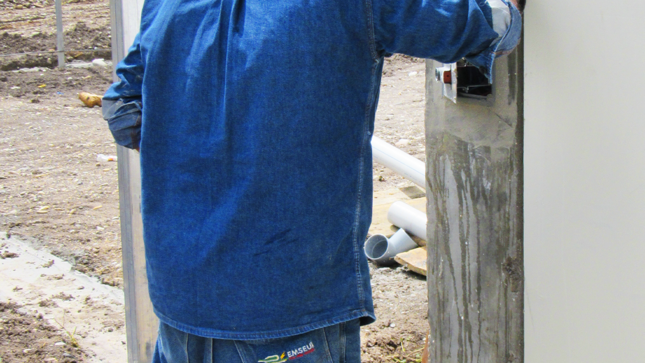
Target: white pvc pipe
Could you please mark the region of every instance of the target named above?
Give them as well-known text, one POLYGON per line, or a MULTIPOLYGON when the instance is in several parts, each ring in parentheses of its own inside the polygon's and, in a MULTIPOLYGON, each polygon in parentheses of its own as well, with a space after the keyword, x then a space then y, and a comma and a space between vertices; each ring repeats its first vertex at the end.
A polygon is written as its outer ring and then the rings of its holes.
POLYGON ((418 246, 403 229, 399 229, 393 236, 388 239, 385 235, 378 234, 371 236, 366 242, 364 248, 366 256, 371 260, 381 265, 390 265, 394 263, 394 257, 398 254, 412 249, 418 247, 418 246))
POLYGON ((427 236, 426 226, 427 224, 427 218, 426 214, 403 202, 398 201, 393 203, 388 211, 388 215, 387 217, 389 222, 413 235, 426 240, 427 236))
POLYGON ((426 186, 425 179, 425 166, 424 162, 389 144, 383 140, 377 137, 373 137, 371 143, 372 147, 373 159, 405 177, 425 190, 426 186))
POLYGON ((401 201, 394 202, 388 211, 388 221, 400 228, 393 236, 388 239, 385 235, 378 234, 371 236, 366 242, 364 248, 366 256, 370 259, 381 265, 389 265, 394 263, 394 257, 398 254, 410 250, 419 246, 409 237, 408 233, 426 240, 426 232, 427 218, 425 214, 401 201))

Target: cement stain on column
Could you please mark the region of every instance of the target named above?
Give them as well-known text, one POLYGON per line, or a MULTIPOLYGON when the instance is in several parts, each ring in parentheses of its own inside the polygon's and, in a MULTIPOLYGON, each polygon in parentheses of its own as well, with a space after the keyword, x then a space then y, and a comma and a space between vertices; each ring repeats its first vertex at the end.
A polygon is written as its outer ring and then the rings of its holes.
POLYGON ((429 315, 431 327, 430 362, 521 362, 523 354, 523 330, 522 206, 522 184, 521 171, 522 149, 521 106, 517 101, 522 90, 519 58, 517 54, 508 57, 496 67, 494 97, 486 101, 464 102, 455 105, 442 97, 438 85, 428 80, 427 128, 428 248, 429 315))

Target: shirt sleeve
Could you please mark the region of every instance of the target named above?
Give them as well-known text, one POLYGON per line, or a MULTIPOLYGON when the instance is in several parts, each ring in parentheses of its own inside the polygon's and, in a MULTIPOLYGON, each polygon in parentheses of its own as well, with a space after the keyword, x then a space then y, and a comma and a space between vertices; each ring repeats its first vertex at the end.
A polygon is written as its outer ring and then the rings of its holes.
POLYGON ((399 53, 422 58, 429 58, 446 63, 452 63, 464 58, 480 68, 490 80, 494 59, 513 50, 519 41, 522 27, 522 20, 519 11, 506 0, 366 0, 371 2, 374 49, 378 56, 399 53))
POLYGON ((144 70, 140 48, 139 35, 137 35, 132 46, 123 60, 119 62, 116 68, 116 74, 119 79, 108 89, 103 98, 103 117, 108 123, 109 128, 117 144, 133 149, 138 149, 140 144, 142 117, 142 85, 144 70))

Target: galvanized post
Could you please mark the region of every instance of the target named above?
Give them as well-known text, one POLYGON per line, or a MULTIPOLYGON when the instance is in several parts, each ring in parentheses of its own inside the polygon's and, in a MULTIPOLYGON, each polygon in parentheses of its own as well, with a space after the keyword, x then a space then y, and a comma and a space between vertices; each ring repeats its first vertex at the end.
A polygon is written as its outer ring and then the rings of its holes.
MULTIPOLYGON (((488 363, 523 363, 523 207, 523 58, 521 48, 513 53, 497 61, 492 95, 487 100, 458 98, 456 104, 442 96, 441 85, 429 76, 427 80, 426 133, 428 211, 428 261, 429 315, 431 332, 429 344, 429 362, 488 363)), ((438 64, 428 60, 426 74, 433 75, 438 64)))
MULTIPOLYGON (((126 305, 126 327, 128 350, 128 363, 146 363, 151 361, 156 339, 158 321, 153 311, 148 293, 140 202, 141 190, 139 156, 138 152, 118 146, 120 212, 125 299, 126 305)), ((115 65, 126 55, 127 50, 132 43, 138 31, 141 11, 143 0, 130 1, 120 0, 110 0, 112 24, 112 47, 113 61, 115 65)))
POLYGON ((57 46, 58 68, 65 68, 64 38, 62 18, 62 0, 55 0, 56 21, 57 33, 57 46))

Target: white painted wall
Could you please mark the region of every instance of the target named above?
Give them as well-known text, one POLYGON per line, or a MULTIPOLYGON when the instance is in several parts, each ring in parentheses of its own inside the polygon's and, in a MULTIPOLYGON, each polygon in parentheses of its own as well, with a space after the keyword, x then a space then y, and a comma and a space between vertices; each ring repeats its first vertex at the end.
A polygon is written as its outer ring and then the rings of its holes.
POLYGON ((525 355, 527 363, 645 362, 645 65, 645 1, 607 0, 529 0, 525 15, 525 214, 525 355))

